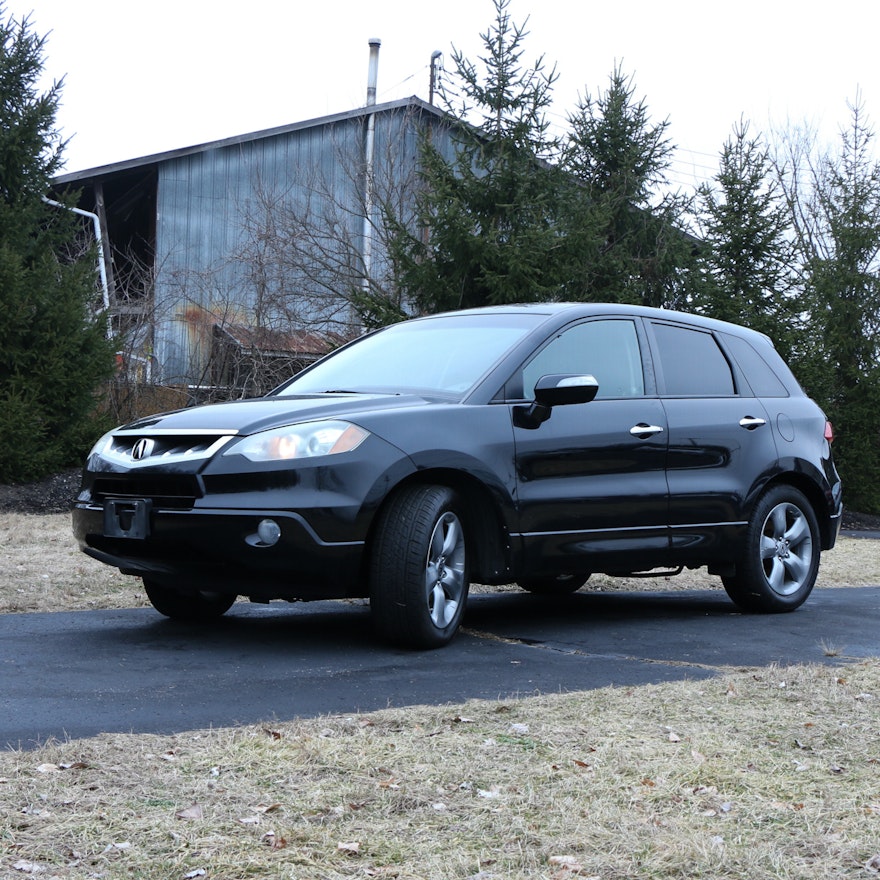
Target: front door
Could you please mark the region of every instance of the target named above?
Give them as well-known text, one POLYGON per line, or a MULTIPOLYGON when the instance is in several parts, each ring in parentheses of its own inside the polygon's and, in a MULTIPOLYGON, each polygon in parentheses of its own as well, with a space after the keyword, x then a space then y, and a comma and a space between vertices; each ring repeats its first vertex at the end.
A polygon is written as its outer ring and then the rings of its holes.
POLYGON ((593 375, 600 389, 592 403, 554 407, 549 419, 536 428, 514 427, 519 524, 525 565, 530 575, 609 570, 634 570, 666 564, 668 499, 665 468, 668 433, 664 408, 656 395, 647 390, 642 355, 645 344, 639 324, 630 319, 600 318, 573 325, 556 335, 526 364, 510 384, 530 400, 536 381, 545 374, 593 375))

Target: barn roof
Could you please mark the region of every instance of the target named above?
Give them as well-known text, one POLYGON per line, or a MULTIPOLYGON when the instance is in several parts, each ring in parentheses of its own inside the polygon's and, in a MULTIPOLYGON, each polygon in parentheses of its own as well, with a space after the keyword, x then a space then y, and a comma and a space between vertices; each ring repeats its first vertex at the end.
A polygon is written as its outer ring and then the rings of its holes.
POLYGON ((247 143, 314 127, 325 126, 378 113, 410 108, 430 113, 440 118, 445 118, 441 110, 415 96, 379 104, 365 106, 349 111, 302 121, 163 152, 57 176, 54 180, 55 185, 61 187, 115 174, 121 172, 140 169, 166 161, 213 150, 242 145, 247 143))

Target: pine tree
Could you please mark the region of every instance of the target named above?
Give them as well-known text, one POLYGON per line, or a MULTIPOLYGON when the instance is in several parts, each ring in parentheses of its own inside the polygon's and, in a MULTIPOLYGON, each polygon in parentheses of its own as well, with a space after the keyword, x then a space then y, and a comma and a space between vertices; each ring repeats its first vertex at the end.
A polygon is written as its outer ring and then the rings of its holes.
POLYGON ((700 228, 699 267, 690 304, 694 309, 710 316, 748 326, 770 336, 784 357, 789 358, 796 343, 798 301, 794 293, 795 281, 790 217, 767 148, 760 138, 750 138, 748 123, 741 121, 723 148, 718 172, 713 181, 700 187, 698 199, 698 223, 700 228))
POLYGON ((690 263, 692 241, 682 232, 681 223, 689 202, 680 196, 660 193, 669 184, 666 176, 674 149, 667 136, 668 120, 653 125, 644 99, 636 101, 633 81, 617 66, 612 72, 607 90, 594 99, 588 92, 569 116, 569 130, 561 166, 581 182, 583 199, 580 203, 580 217, 567 225, 573 230, 588 228, 600 237, 601 245, 589 264, 589 299, 632 302, 656 306, 674 305, 679 297, 680 274, 690 263))
POLYGON ((530 68, 523 65, 525 26, 512 23, 508 10, 510 0, 494 0, 495 22, 481 37, 486 51, 479 67, 457 50, 453 52, 454 82, 461 93, 454 97, 449 86, 444 91, 447 112, 459 122, 452 128, 452 148, 442 151, 430 137, 424 139, 421 151, 423 185, 414 222, 405 227, 399 223, 392 251, 400 285, 417 308, 428 311, 522 301, 540 301, 558 297, 565 287, 564 249, 557 208, 567 182, 559 169, 548 161, 559 147, 549 132, 545 113, 550 104, 556 71, 547 69, 542 56, 530 68))
MULTIPOLYGON (((862 512, 880 513, 880 457, 877 452, 880 441, 880 164, 873 157, 874 131, 865 119, 864 108, 857 102, 853 107, 850 127, 841 133, 841 151, 837 154, 828 153, 811 163, 812 187, 810 194, 792 202, 797 208, 797 244, 804 273, 804 292, 815 349, 805 366, 806 387, 824 406, 837 431, 835 456, 842 475, 849 506, 862 512)), ((789 193, 799 194, 790 180, 789 193)))
POLYGON ((42 72, 45 40, 34 33, 28 18, 16 22, 0 3, 0 315, 0 433, 7 439, 0 451, 0 479, 7 482, 35 478, 75 462, 97 429, 91 418, 95 407, 94 390, 98 382, 112 371, 112 349, 105 336, 103 322, 91 319, 90 305, 95 295, 94 253, 76 256, 78 226, 72 214, 42 201, 61 165, 64 145, 55 123, 62 85, 58 82, 41 95, 37 84, 42 72))

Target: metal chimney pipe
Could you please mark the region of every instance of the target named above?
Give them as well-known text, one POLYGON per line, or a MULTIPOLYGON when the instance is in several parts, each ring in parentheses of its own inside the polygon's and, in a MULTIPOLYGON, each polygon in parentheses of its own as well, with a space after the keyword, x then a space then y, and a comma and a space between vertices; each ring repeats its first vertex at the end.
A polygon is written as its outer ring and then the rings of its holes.
MULTIPOLYGON (((362 281, 363 292, 369 295, 371 282, 373 236, 373 196, 375 113, 368 113, 364 154, 365 161, 363 235, 363 249, 362 254, 364 274, 362 281)), ((368 41, 370 50, 368 74, 367 107, 375 106, 376 102, 378 73, 378 58, 381 39, 372 38, 368 41)))
POLYGON ((380 38, 371 38, 368 42, 370 49, 368 75, 367 100, 365 105, 370 106, 376 104, 378 72, 378 59, 381 42, 380 38))
POLYGON ((430 60, 429 98, 429 104, 434 105, 434 99, 437 76, 437 61, 441 58, 443 53, 439 50, 435 50, 432 54, 430 60))

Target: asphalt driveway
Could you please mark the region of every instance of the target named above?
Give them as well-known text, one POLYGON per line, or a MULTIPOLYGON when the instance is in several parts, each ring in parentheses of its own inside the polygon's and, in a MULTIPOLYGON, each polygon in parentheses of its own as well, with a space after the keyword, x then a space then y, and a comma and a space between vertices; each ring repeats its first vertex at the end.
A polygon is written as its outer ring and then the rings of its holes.
POLYGON ((853 659, 880 655, 880 587, 818 589, 800 610, 787 615, 743 615, 722 593, 708 591, 626 594, 581 593, 553 601, 523 593, 472 596, 463 631, 451 646, 438 651, 410 652, 388 647, 373 638, 365 604, 340 602, 262 606, 237 604, 227 616, 208 625, 190 626, 166 620, 150 609, 0 615, 0 746, 28 748, 51 739, 79 738, 105 731, 170 733, 175 731, 333 713, 360 713, 390 706, 500 698, 712 676, 726 669, 792 663, 847 663, 853 659))

